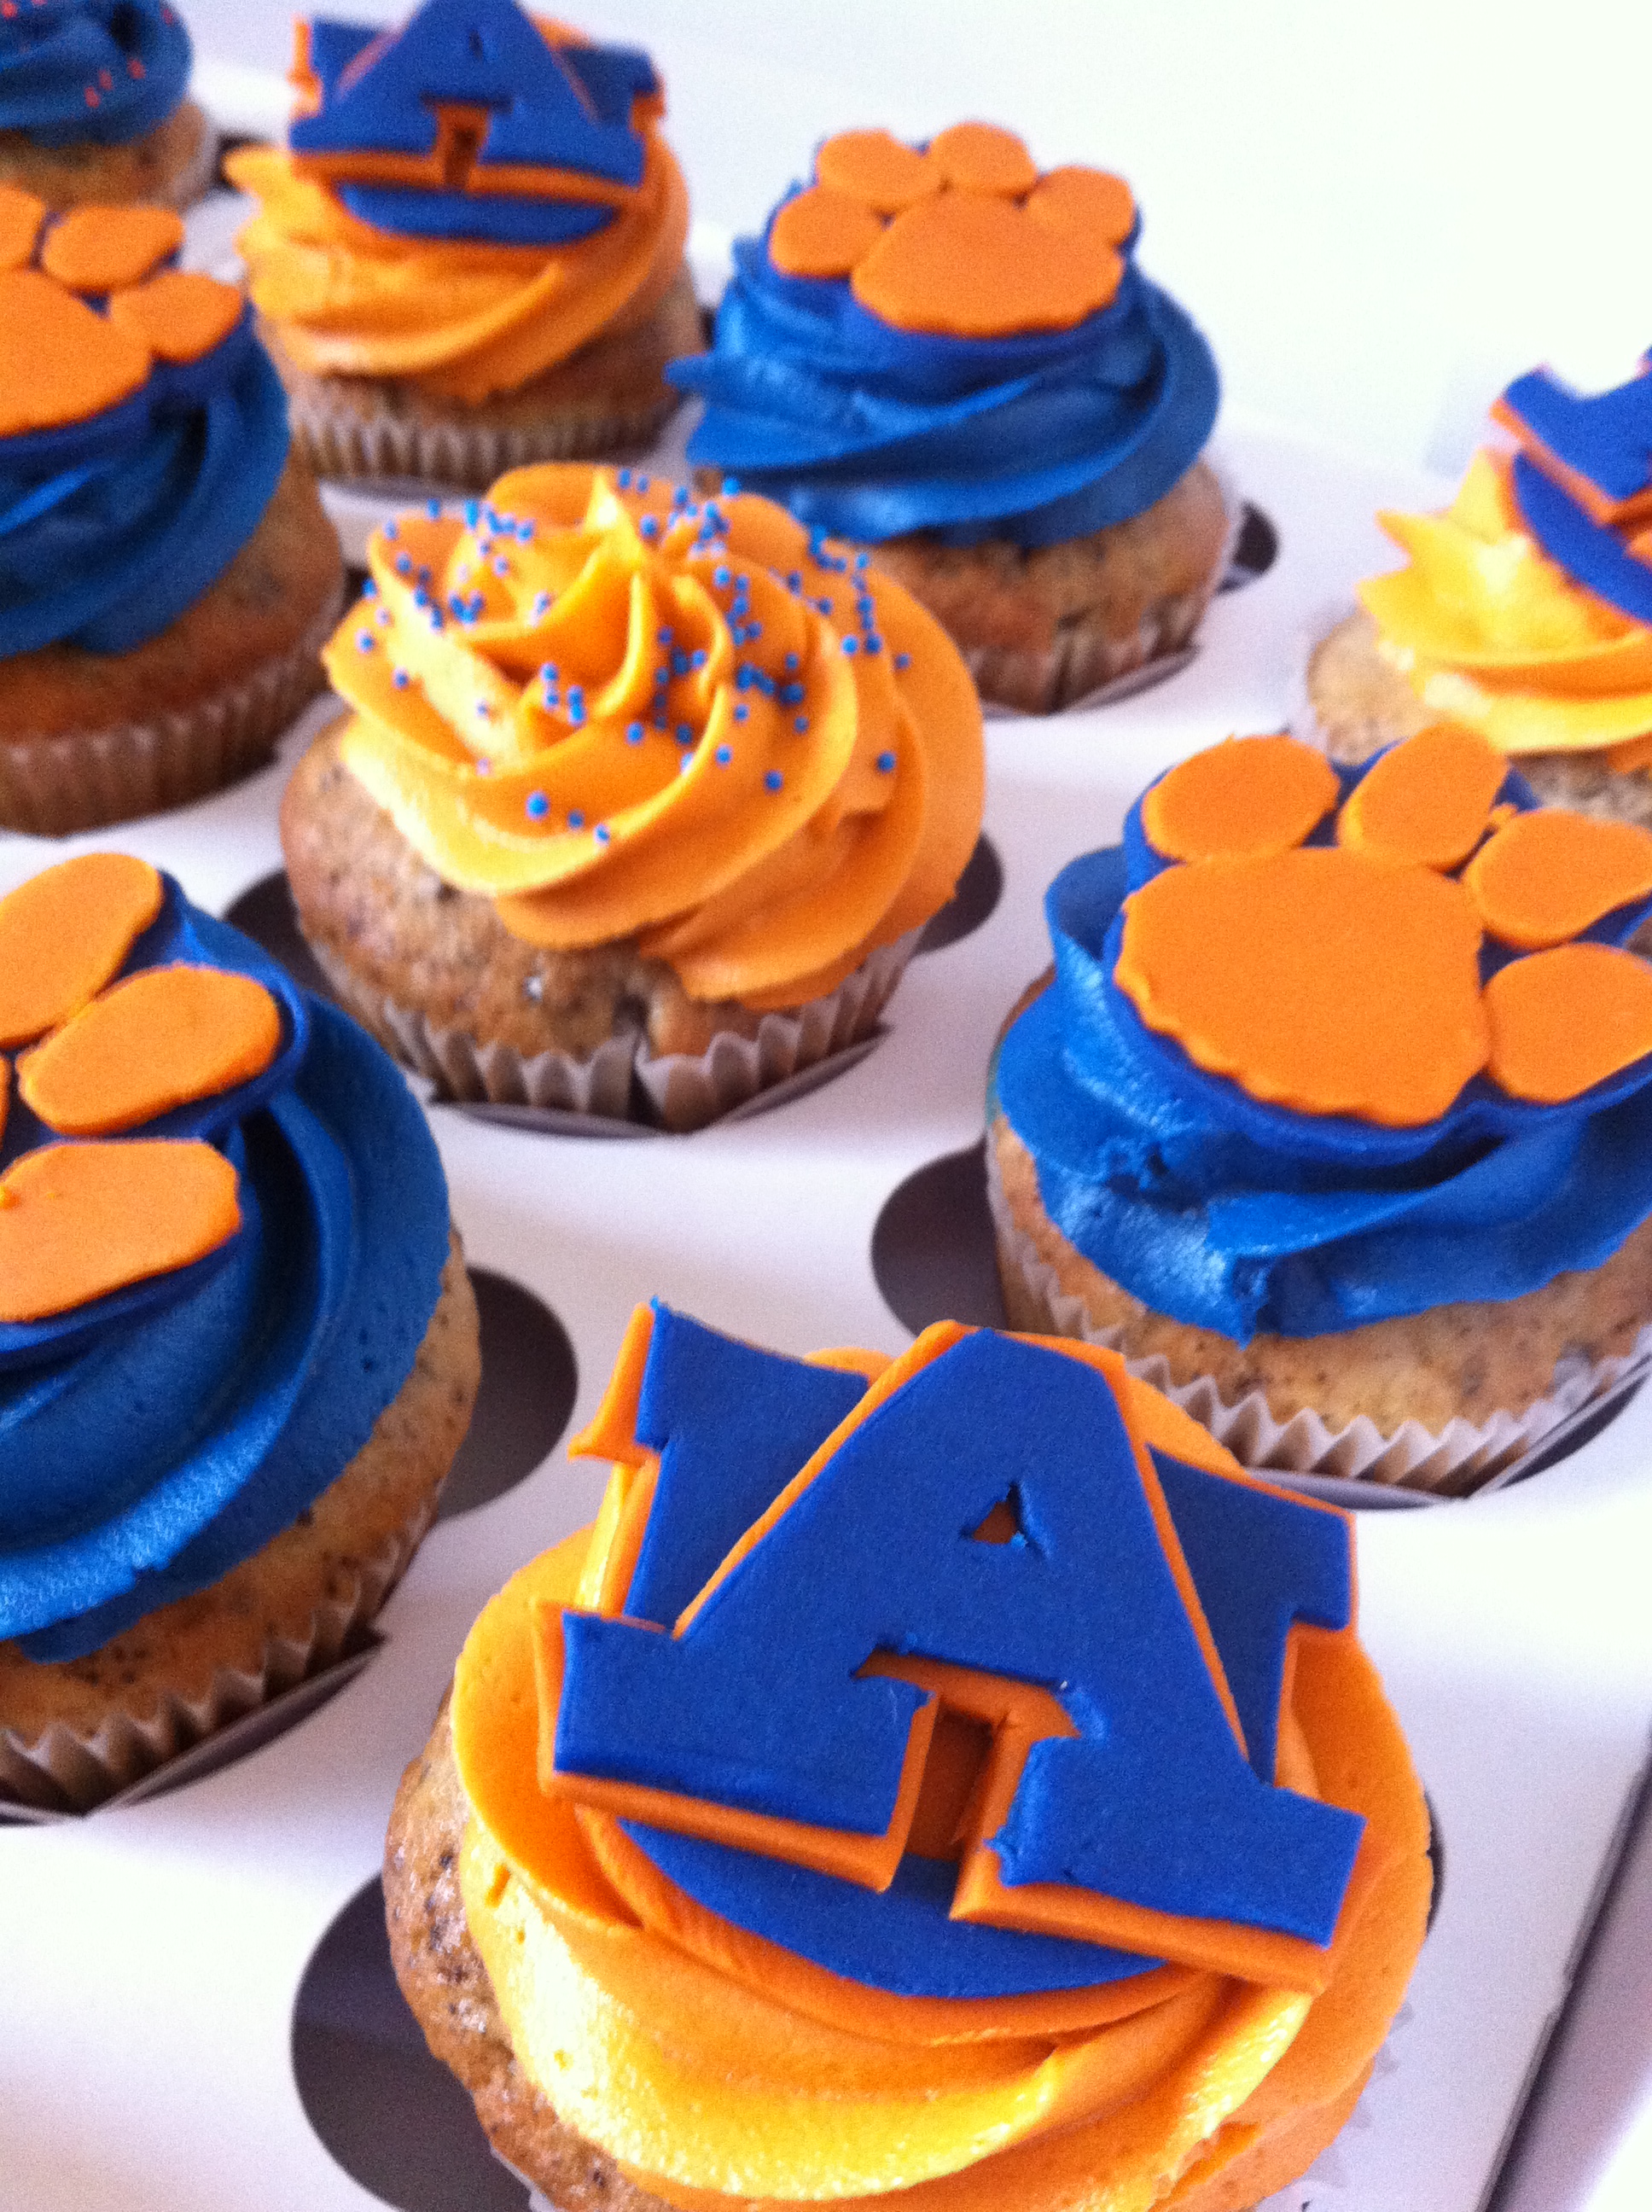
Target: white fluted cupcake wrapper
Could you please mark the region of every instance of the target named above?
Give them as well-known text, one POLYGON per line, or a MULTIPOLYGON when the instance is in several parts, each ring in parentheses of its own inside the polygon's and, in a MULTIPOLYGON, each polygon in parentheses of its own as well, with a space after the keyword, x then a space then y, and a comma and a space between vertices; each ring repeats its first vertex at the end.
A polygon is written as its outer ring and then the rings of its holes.
POLYGON ((553 1049, 525 1057, 507 1045, 482 1042, 462 1030, 439 1027, 422 1013, 364 988, 320 946, 313 946, 318 961, 344 1001, 410 1066, 433 1081, 445 1097, 457 1101, 527 1109, 588 1119, 595 1134, 605 1121, 645 1122, 682 1134, 702 1127, 870 1036, 921 934, 914 930, 872 954, 838 988, 794 1010, 763 1014, 754 1039, 721 1031, 701 1054, 653 1055, 635 1033, 610 1038, 586 1059, 553 1049))
MULTIPOLYGON (((1558 1364, 1550 1393, 1518 1414, 1499 1410, 1482 1425, 1455 1418, 1437 1435, 1412 1419, 1387 1435, 1365 1415, 1337 1430, 1307 1409, 1280 1423, 1259 1390, 1230 1404, 1209 1376, 1178 1383, 1163 1355, 1126 1361, 1132 1372, 1163 1393, 1217 1438, 1242 1465, 1253 1470, 1400 1486, 1448 1498, 1479 1491, 1529 1453, 1583 1407, 1603 1397, 1652 1355, 1652 1324, 1646 1326, 1630 1354, 1591 1364, 1582 1358, 1564 1359, 1558 1364)), ((1121 1331, 1092 1325, 1082 1298, 1062 1290, 1055 1271, 1011 1215, 990 1142, 987 1149, 988 1195, 1001 1265, 1024 1291, 1026 1307, 1050 1333, 1118 1350, 1121 1331)))
POLYGON ((342 581, 294 646, 185 709, 165 713, 152 720, 58 734, 21 734, 0 739, 0 826, 38 836, 58 836, 111 824, 183 805, 228 786, 268 758, 276 739, 325 685, 319 651, 338 621, 343 604, 342 581))
POLYGON ((219 1668, 202 1696, 168 1694, 148 1717, 116 1711, 89 1736, 57 1722, 31 1742, 12 1729, 0 1727, 0 1812, 7 1801, 46 1812, 85 1813, 112 1798, 183 1753, 341 1661, 356 1646, 406 1570, 434 1514, 435 1496, 357 1569, 352 1588, 317 1601, 307 1638, 270 1635, 259 1669, 219 1668))

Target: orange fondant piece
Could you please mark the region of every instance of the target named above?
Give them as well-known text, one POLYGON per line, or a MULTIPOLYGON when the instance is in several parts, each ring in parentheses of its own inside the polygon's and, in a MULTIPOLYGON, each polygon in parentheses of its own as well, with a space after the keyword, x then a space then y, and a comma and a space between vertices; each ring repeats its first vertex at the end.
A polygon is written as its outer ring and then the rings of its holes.
POLYGON ((1488 1071, 1505 1091, 1539 1103, 1554 1103, 1572 1098, 1652 1052, 1652 966, 1626 949, 1589 943, 1563 945, 1512 962, 1492 975, 1485 989, 1492 1037, 1488 1071))
POLYGON ((878 214, 891 215, 940 189, 946 180, 941 165, 929 154, 902 143, 884 129, 867 129, 839 133, 822 143, 816 161, 816 179, 820 185, 851 197, 878 214))
POLYGON ((183 245, 185 232, 182 218, 171 210, 155 207, 89 205, 70 210, 52 225, 39 254, 40 267, 70 289, 81 293, 104 294, 137 283, 183 245))
POLYGON ((1060 231, 1100 238, 1114 246, 1122 246, 1136 225, 1136 206, 1131 189, 1122 177, 1076 164, 1048 172, 1029 194, 1024 204, 1027 215, 1060 231))
POLYGON ((141 970, 94 999, 19 1063, 20 1093, 46 1125, 67 1136, 105 1135, 137 1127, 173 1107, 229 1090, 267 1067, 280 1044, 281 1020, 273 996, 252 977, 218 969, 182 964, 141 970))
POLYGON ((150 368, 149 349, 38 270, 19 268, 0 274, 0 438, 82 421, 118 404, 142 386, 150 368))
POLYGON ((1473 852, 1489 826, 1491 809, 1507 771, 1507 759, 1484 736, 1460 725, 1436 724, 1394 747, 1373 763, 1351 795, 1338 820, 1339 842, 1385 861, 1453 870, 1473 852))
POLYGON ((823 184, 811 186, 784 203, 775 214, 769 230, 768 252, 774 266, 787 275, 817 278, 847 276, 881 237, 884 226, 878 215, 859 199, 823 184))
POLYGON ((164 893, 161 877, 149 863, 129 855, 96 852, 60 864, 31 878, 0 901, 0 1048, 27 1043, 69 1018, 103 988, 119 968, 136 939, 158 915, 164 893))
POLYGON ((24 266, 32 260, 39 231, 47 212, 45 203, 14 185, 0 185, 0 271, 24 266))
POLYGON ((1104 238, 1079 237, 1032 218, 1007 199, 966 191, 951 191, 918 203, 896 216, 856 265, 850 283, 854 295, 868 310, 896 328, 969 337, 1071 328, 1113 300, 1123 273, 1123 261, 1104 238))
POLYGON ((74 1309, 124 1286, 187 1266, 222 1244, 240 1225, 235 1171, 227 1159, 206 1144, 142 1141, 52 1145, 24 1154, 0 1179, 0 1322, 31 1322, 74 1309))
POLYGON ((1545 808, 1514 816, 1476 854, 1463 877, 1490 934, 1525 951, 1559 945, 1614 909, 1652 894, 1652 832, 1636 823, 1545 808))
POLYGON ((1324 755, 1286 734, 1230 738, 1177 764, 1149 789, 1142 802, 1142 823, 1155 850, 1172 860, 1189 861, 1248 857, 1283 852, 1302 842, 1336 802, 1341 788, 1324 755))
POLYGON ((963 122, 944 130, 932 141, 927 153, 950 185, 970 192, 1017 198, 1029 191, 1038 181, 1038 170, 1021 137, 1006 129, 979 122, 963 122))
POLYGON ((1397 869, 1346 848, 1307 848, 1250 859, 1169 868, 1127 900, 1116 977, 1149 1028, 1175 1037, 1199 1066, 1231 1078, 1255 1097, 1311 1113, 1351 1115, 1387 1126, 1415 1127, 1442 1114, 1486 1060, 1491 1041, 1479 989, 1478 916, 1462 886, 1430 871, 1397 869))
POLYGON ((109 320, 147 345, 156 357, 173 363, 199 359, 224 339, 240 319, 244 304, 239 290, 198 271, 168 270, 131 289, 115 292, 108 302, 109 320))

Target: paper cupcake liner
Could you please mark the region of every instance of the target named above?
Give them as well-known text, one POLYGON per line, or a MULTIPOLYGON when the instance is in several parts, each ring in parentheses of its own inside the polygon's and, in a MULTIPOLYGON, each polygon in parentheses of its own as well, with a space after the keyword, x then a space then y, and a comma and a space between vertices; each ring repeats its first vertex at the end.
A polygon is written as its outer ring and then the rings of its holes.
POLYGON ((872 954, 837 989, 790 1012, 764 1013, 754 1038, 720 1031, 701 1054, 653 1055, 636 1033, 611 1037, 585 1059, 552 1048, 526 1058, 505 1044, 482 1042, 464 1030, 440 1027, 420 1012, 367 988, 319 944, 311 946, 324 972, 345 1003, 403 1061, 433 1081, 446 1098, 588 1117, 596 1133, 604 1121, 643 1121, 683 1134, 701 1128, 871 1035, 922 933, 915 929, 872 954))
MULTIPOLYGON (((1455 1418, 1437 1435, 1414 1419, 1386 1434, 1365 1415, 1337 1430, 1307 1409, 1280 1423, 1259 1389, 1230 1404, 1208 1376, 1178 1383, 1163 1354, 1125 1360, 1131 1372, 1163 1392, 1252 1470, 1406 1487, 1444 1497, 1460 1497, 1482 1488, 1652 1357, 1652 1323, 1647 1324, 1630 1353, 1595 1363, 1572 1357, 1558 1363, 1549 1394, 1518 1414, 1499 1409, 1481 1425, 1455 1418)), ((991 1143, 987 1147, 988 1200, 1007 1289, 1017 1292, 1012 1325, 1074 1338, 1112 1350, 1120 1350, 1121 1329, 1092 1325, 1082 1297, 1062 1290, 1055 1270, 1011 1215, 991 1143)))
POLYGON ((270 1634, 259 1669, 218 1668, 203 1694, 193 1698, 169 1692, 148 1719, 116 1710, 89 1736, 57 1722, 31 1743, 10 1728, 0 1728, 0 1809, 7 1799, 50 1810, 86 1813, 213 1735, 348 1656, 398 1584, 434 1518, 438 1498, 434 1494, 358 1568, 352 1589, 317 1600, 306 1638, 270 1634))
POLYGON ((961 646, 959 649, 981 695, 985 720, 1050 719, 1051 715, 1085 711, 1127 698, 1179 672, 1194 657, 1193 640, 1200 621, 1230 566, 1244 522, 1244 503, 1229 471, 1206 452, 1200 456, 1218 483, 1228 526, 1220 552, 1203 587, 1157 600, 1145 611, 1132 635, 1118 639, 1089 629, 1066 633, 1047 653, 961 646), (1058 703, 1048 711, 1007 703, 1004 694, 1054 697, 1058 703))
POLYGON ((294 437, 318 474, 325 477, 374 480, 401 496, 418 496, 430 483, 483 492, 506 471, 533 464, 607 456, 645 446, 655 436, 679 404, 673 393, 646 410, 554 416, 531 428, 457 422, 422 422, 383 411, 365 416, 341 414, 306 390, 288 395, 294 437))
POLYGON ((292 647, 188 708, 167 712, 150 722, 121 724, 91 731, 0 738, 0 826, 38 836, 62 836, 177 807, 223 787, 264 762, 280 735, 325 684, 319 654, 343 610, 342 582, 292 647))
POLYGON ((181 212, 205 196, 216 180, 219 155, 219 132, 210 117, 191 101, 201 118, 201 131, 194 152, 188 164, 155 195, 158 202, 181 212))

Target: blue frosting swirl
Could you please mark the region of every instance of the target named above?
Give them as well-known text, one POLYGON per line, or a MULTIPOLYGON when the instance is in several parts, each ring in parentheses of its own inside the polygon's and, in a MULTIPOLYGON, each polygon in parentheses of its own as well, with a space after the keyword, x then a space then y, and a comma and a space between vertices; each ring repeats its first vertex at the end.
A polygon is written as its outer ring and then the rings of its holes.
POLYGON ((253 331, 250 307, 224 339, 197 360, 176 364, 158 360, 143 386, 128 398, 79 422, 0 440, 0 659, 63 641, 97 653, 126 653, 166 629, 212 585, 256 530, 285 466, 288 444, 287 402, 278 378, 253 331))
MULTIPOLYGON (((425 1120, 387 1057, 343 1015, 305 998, 246 938, 188 905, 168 879, 167 904, 121 972, 179 959, 251 973, 278 998, 284 1036, 275 1062, 249 1085, 161 1117, 130 1135, 201 1135, 218 1143, 239 1170, 241 1230, 208 1260, 51 1320, 0 1330, 0 1638, 18 1637, 27 1656, 45 1662, 82 1656, 151 1610, 210 1584, 293 1521, 348 1465, 409 1373, 440 1292, 450 1229, 445 1179, 425 1120)), ((19 1105, 3 1158, 49 1137, 19 1105)))
MULTIPOLYGON (((1082 856, 1060 872, 1046 896, 1046 913, 1055 954, 1054 981, 1006 1032, 992 1078, 990 1111, 1001 1110, 1033 1157, 1044 1209, 1066 1237, 1106 1273, 1156 1311, 1246 1344, 1259 1331, 1300 1337, 1331 1333, 1452 1303, 1515 1298, 1566 1272, 1600 1266, 1652 1211, 1652 1058, 1639 1061, 1564 1104, 1544 1107, 1509 1097, 1483 1075, 1472 1079, 1444 1116, 1418 1128, 1394 1128, 1268 1105, 1194 1065, 1175 1040, 1149 1031, 1114 980, 1127 894, 1168 864, 1146 842, 1139 801, 1127 819, 1125 845, 1082 856)), ((1584 934, 1599 943, 1626 942, 1649 910, 1643 901, 1609 915, 1584 934)), ((1498 796, 1526 811, 1536 805, 1528 786, 1511 770, 1498 796)), ((1517 955, 1488 944, 1481 957, 1485 975, 1517 955)), ((1369 769, 1338 770, 1345 796, 1369 769)), ((1329 817, 1309 842, 1331 842, 1329 817)))
POLYGON ((915 530, 963 546, 996 538, 1031 548, 1086 535, 1142 512, 1171 488, 1207 442, 1220 392, 1210 347, 1185 313, 1133 265, 1134 234, 1114 301, 1071 329, 978 340, 898 331, 860 306, 847 281, 791 277, 775 269, 762 240, 738 242, 733 277, 718 313, 714 351, 671 364, 671 380, 708 403, 687 448, 691 461, 732 472, 744 487, 781 501, 810 526, 870 544, 915 530))
POLYGON ((89 142, 110 145, 130 143, 164 122, 182 100, 191 65, 191 40, 179 17, 164 0, 21 0, 0 18, 0 131, 20 131, 44 149, 89 142))

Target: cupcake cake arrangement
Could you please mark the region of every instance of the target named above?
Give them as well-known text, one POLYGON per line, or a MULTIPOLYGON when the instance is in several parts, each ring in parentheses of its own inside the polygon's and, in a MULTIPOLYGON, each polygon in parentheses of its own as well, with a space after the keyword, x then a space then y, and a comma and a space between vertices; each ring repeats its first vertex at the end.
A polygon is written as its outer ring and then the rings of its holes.
MULTIPOLYGON (((246 289, 188 270, 182 204, 215 155, 179 20, 154 0, 0 0, 0 1823, 33 1824, 38 1870, 81 1814, 124 1881, 134 1785, 209 1808, 214 1850, 262 1881, 271 1786, 307 1839, 288 1917, 246 1934, 249 1989, 384 1848, 381 1970, 354 1955, 329 2054, 386 2001, 374 2066, 447 2069, 379 2131, 459 2135, 560 2212, 768 2212, 833 2202, 975 2212, 1366 2212, 1339 2177, 1417 2165, 1388 2076, 1444 2078, 1467 1936, 1416 1980, 1454 1832, 1482 1950, 1488 1893, 1542 1925, 1539 1967, 1484 1966, 1531 2032, 1461 2099, 1508 2130, 1606 1850, 1606 1784, 1569 1816, 1467 1725, 1439 1728, 1402 1555, 1342 1504, 1406 1497, 1412 1534, 1496 1525, 1503 1487, 1652 1364, 1652 374, 1595 397, 1521 377, 1446 513, 1382 516, 1406 558, 1312 647, 1297 731, 1229 738, 1232 668, 1209 650, 1162 718, 1132 718, 1127 693, 1190 662, 1240 512, 1209 451, 1221 385, 1198 324, 1147 272, 1132 185, 975 118, 917 136, 827 128, 705 319, 686 270, 689 199, 649 56, 501 0, 430 0, 396 22, 298 21, 286 143, 237 147, 246 289), (925 1224, 932 1306, 901 1352, 865 1348, 904 1148, 979 1140, 969 1170, 984 1284, 951 1275, 952 1222, 925 1224), (506 1339, 529 1277, 604 1489, 540 1462, 511 1507, 487 1473, 509 1395, 548 1397, 550 1337, 506 1339), (317 480, 359 487, 380 517, 351 593, 317 480), (285 1751, 197 1785, 185 1753, 225 1760, 291 1690, 285 1751), (285 956, 191 902, 212 881, 239 916, 292 897, 285 956), (1006 893, 996 937, 957 895, 978 854, 1006 893), (375 1631, 458 1462, 444 1528, 375 1631), (688 468, 652 461, 682 407, 688 468), (87 849, 122 821, 139 854, 87 849)), ((1572 1559, 1563 1469, 1540 1536, 1572 1559)), ((1583 1609, 1561 1565, 1543 1592, 1562 1628, 1583 1609)), ((203 1880, 198 1942, 223 1942, 222 1897, 203 1880)), ((1496 1613, 1464 1546, 1464 1612, 1496 1613)))

